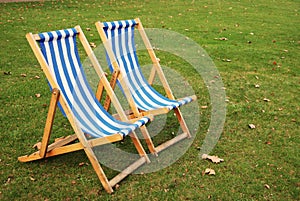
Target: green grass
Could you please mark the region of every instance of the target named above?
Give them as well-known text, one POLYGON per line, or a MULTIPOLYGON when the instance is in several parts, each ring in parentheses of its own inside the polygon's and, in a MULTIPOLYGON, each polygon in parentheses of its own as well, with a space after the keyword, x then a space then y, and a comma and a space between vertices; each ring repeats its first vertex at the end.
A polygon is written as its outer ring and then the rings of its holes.
MULTIPOLYGON (((0 41, 0 143, 0 200, 181 200, 300 200, 300 183, 299 176, 300 162, 299 149, 300 113, 299 98, 300 81, 299 54, 300 50, 299 19, 300 2, 296 1, 246 0, 236 1, 147 1, 143 2, 133 1, 53 1, 0 4, 0 24, 1 30, 0 41), (226 160, 218 165, 199 159, 199 150, 210 121, 210 109, 200 109, 201 119, 200 128, 192 145, 183 157, 167 168, 150 174, 132 175, 122 181, 113 195, 109 195, 105 192, 92 168, 83 152, 78 152, 29 163, 21 163, 16 160, 18 156, 30 153, 32 145, 41 140, 50 94, 43 74, 25 38, 27 32, 35 33, 72 27, 78 24, 82 27, 89 41, 99 44, 100 40, 93 22, 104 21, 133 18, 140 17, 145 27, 169 29, 185 35, 194 40, 206 50, 213 60, 221 75, 226 88, 227 104, 227 118, 221 138, 212 153, 226 160), (216 170, 216 176, 201 175, 208 166, 216 170), (255 124, 256 129, 249 129, 249 123, 255 124), (215 40, 225 36, 227 41, 215 40), (35 93, 41 93, 40 99, 35 97, 35 93), (87 165, 79 166, 82 161, 87 165), (265 102, 264 97, 271 101, 265 102), (41 79, 35 79, 36 74, 41 79), (254 88, 257 83, 260 87, 254 88)), ((174 67, 189 81, 199 98, 199 106, 209 104, 209 98, 207 90, 197 76, 174 67)), ((54 125, 55 135, 73 133, 68 123, 59 113, 54 125)), ((108 176, 112 176, 115 172, 105 167, 108 176)), ((169 65, 180 61, 175 58, 169 65)))

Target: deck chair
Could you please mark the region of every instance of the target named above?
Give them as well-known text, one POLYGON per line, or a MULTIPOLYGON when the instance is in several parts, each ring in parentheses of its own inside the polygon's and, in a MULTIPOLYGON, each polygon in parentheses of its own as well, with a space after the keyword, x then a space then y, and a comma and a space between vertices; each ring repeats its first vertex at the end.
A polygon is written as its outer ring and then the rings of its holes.
POLYGON ((113 188, 117 183, 141 166, 149 161, 148 157, 136 135, 134 130, 150 121, 151 118, 145 117, 127 122, 127 118, 108 81, 104 75, 95 56, 84 35, 79 25, 74 28, 36 34, 28 33, 26 37, 32 49, 46 76, 52 91, 51 99, 43 137, 40 146, 39 150, 32 154, 19 157, 19 161, 26 162, 54 156, 79 150, 84 150, 103 186, 108 193, 113 193, 113 188), (115 142, 123 140, 126 135, 130 136, 140 157, 111 180, 108 180, 93 150, 97 146, 115 142), (83 46, 93 65, 98 66, 97 72, 100 77, 101 87, 97 89, 101 91, 105 90, 111 99, 122 121, 114 119, 102 106, 95 96, 86 79, 80 59, 76 43, 76 38, 79 38, 83 46), (55 114, 58 102, 74 130, 75 134, 64 138, 49 145, 49 141, 55 114))
MULTIPOLYGON (((133 20, 128 20, 100 23, 102 22, 96 22, 96 26, 107 53, 108 57, 107 61, 110 69, 113 73, 111 80, 117 80, 122 90, 126 97, 135 117, 142 115, 152 114, 153 115, 165 114, 172 110, 174 111, 179 122, 183 133, 176 136, 172 139, 165 142, 155 147, 148 133, 143 133, 150 151, 157 153, 178 142, 186 138, 190 138, 191 135, 180 110, 179 107, 196 100, 196 96, 195 95, 175 100, 174 96, 166 79, 162 69, 142 25, 141 21, 138 18, 133 20), (134 37, 134 30, 137 29, 147 49, 153 64, 153 67, 150 74, 148 82, 142 73, 136 52, 134 37), (159 78, 168 97, 166 97, 156 91, 152 86, 156 74, 159 78)), ((111 82, 112 87, 114 88, 116 84, 111 82)))

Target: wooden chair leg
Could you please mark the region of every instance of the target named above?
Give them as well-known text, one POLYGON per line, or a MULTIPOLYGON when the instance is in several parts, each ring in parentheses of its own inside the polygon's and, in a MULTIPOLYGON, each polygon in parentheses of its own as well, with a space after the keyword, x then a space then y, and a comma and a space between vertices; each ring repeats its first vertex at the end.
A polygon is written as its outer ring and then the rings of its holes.
POLYGON ((91 148, 87 147, 83 149, 84 150, 86 154, 92 165, 92 166, 96 173, 101 183, 106 191, 111 194, 112 192, 113 194, 113 189, 111 185, 110 185, 108 180, 98 160, 96 156, 92 150, 91 148))
POLYGON ((179 108, 175 108, 177 109, 174 109, 174 111, 178 120, 183 131, 183 133, 186 133, 188 138, 192 137, 191 136, 190 132, 183 117, 181 112, 179 108))
POLYGON ((138 151, 141 156, 141 158, 137 160, 113 178, 110 180, 108 180, 96 156, 90 147, 83 148, 88 157, 97 175, 105 190, 109 193, 113 193, 113 187, 123 179, 141 166, 145 163, 151 162, 150 161, 146 154, 143 150, 139 141, 136 137, 134 133, 130 135, 133 140, 134 144, 137 148, 138 151))
POLYGON ((44 130, 43 138, 42 139, 40 151, 39 153, 40 157, 44 158, 47 152, 48 143, 49 143, 50 136, 52 129, 54 119, 58 101, 60 93, 60 91, 56 88, 55 87, 52 91, 52 94, 49 107, 48 113, 44 130))
POLYGON ((143 126, 141 127, 140 128, 140 129, 145 140, 149 150, 151 153, 157 156, 157 150, 156 152, 155 147, 148 131, 146 127, 147 126, 143 126))
POLYGON ((148 81, 148 82, 152 87, 156 73, 155 67, 153 66, 151 70, 150 75, 148 81))
POLYGON ((190 138, 191 136, 191 135, 187 126, 184 119, 183 119, 181 111, 180 112, 179 108, 175 108, 174 111, 178 120, 180 124, 181 130, 182 128, 183 133, 180 134, 168 141, 156 147, 155 150, 158 152, 160 152, 169 147, 172 145, 173 145, 186 138, 190 138))
MULTIPOLYGON (((114 90, 116 85, 117 79, 120 73, 120 71, 119 70, 115 70, 113 73, 112 77, 110 81, 110 85, 113 90, 114 90)), ((109 107, 110 109, 111 100, 109 96, 107 94, 104 104, 104 109, 108 111, 109 107)))
POLYGON ((140 156, 145 158, 147 163, 150 163, 150 160, 147 155, 145 151, 142 146, 142 145, 138 139, 138 138, 134 132, 133 131, 130 135, 130 136, 132 140, 134 145, 135 145, 136 149, 138 152, 140 156))
POLYGON ((100 101, 102 98, 104 87, 103 82, 102 84, 101 79, 98 84, 96 94, 95 95, 98 101, 100 101))
POLYGON ((59 147, 56 148, 51 150, 52 151, 47 151, 44 157, 42 157, 39 155, 39 151, 33 153, 29 155, 26 155, 18 157, 18 160, 21 162, 27 162, 31 161, 38 160, 45 158, 51 157, 68 153, 76 151, 81 150, 84 148, 82 144, 80 143, 74 143, 76 144, 67 145, 59 147))

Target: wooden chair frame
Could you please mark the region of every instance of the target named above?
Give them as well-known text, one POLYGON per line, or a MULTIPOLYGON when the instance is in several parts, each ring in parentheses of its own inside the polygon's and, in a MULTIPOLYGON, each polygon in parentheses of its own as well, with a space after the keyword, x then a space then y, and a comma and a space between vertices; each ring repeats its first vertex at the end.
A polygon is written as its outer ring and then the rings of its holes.
MULTIPOLYGON (((113 52, 108 44, 108 40, 104 31, 104 24, 99 21, 95 23, 95 24, 101 39, 114 69, 111 86, 114 88, 116 84, 115 83, 117 79, 120 83, 130 106, 131 110, 135 117, 138 117, 151 114, 153 115, 167 114, 170 110, 166 108, 161 108, 147 111, 143 111, 137 108, 131 95, 128 87, 124 80, 118 79, 118 75, 122 77, 120 69, 113 52)), ((162 84, 168 98, 172 100, 175 100, 174 96, 166 78, 164 74, 158 58, 157 58, 141 22, 139 18, 135 19, 136 24, 135 26, 139 33, 145 45, 153 65, 148 81, 149 84, 152 85, 156 75, 158 76, 160 81, 162 84)), ((170 140, 163 143, 155 147, 148 132, 146 128, 143 128, 142 133, 147 143, 149 149, 152 153, 156 154, 162 151, 180 141, 186 138, 190 138, 191 136, 190 132, 179 108, 175 108, 174 112, 177 118, 183 133, 178 135, 170 140)), ((193 101, 197 99, 196 95, 191 96, 193 101)))
MULTIPOLYGON (((105 190, 109 193, 113 193, 113 187, 128 175, 145 163, 149 163, 150 161, 138 138, 133 131, 130 136, 140 156, 140 158, 117 175, 110 180, 108 180, 92 148, 96 146, 119 141, 123 140, 123 136, 117 133, 107 137, 99 138, 88 140, 77 124, 71 110, 69 108, 60 94, 59 88, 53 79, 48 67, 48 65, 36 41, 40 39, 38 34, 27 33, 26 37, 52 88, 52 93, 42 141, 41 141, 39 150, 30 155, 18 157, 18 161, 25 162, 32 161, 80 150, 84 150, 96 173, 105 190), (74 130, 75 134, 64 138, 51 144, 49 142, 58 101, 60 102, 61 106, 74 130), (79 142, 73 142, 78 139, 79 142)), ((101 96, 102 91, 105 89, 109 97, 116 109, 121 120, 129 122, 133 120, 128 120, 128 119, 111 87, 94 54, 80 26, 76 26, 75 28, 78 32, 78 37, 82 44, 89 58, 92 62, 100 79, 97 95, 101 96)))

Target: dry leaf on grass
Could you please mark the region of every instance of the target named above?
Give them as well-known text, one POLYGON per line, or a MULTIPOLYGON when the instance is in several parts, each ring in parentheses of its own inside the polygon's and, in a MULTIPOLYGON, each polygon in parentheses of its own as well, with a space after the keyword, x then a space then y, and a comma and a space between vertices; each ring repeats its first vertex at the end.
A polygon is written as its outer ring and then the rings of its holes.
POLYGON ((13 175, 9 175, 5 183, 5 184, 9 184, 12 180, 14 177, 13 175))
POLYGON ((231 62, 231 59, 222 59, 222 61, 227 62, 231 62))
POLYGON ((210 168, 206 168, 205 170, 205 174, 211 175, 215 175, 216 174, 214 170, 210 168))
POLYGON ((92 42, 90 42, 90 46, 93 48, 96 48, 96 44, 92 42))
POLYGON ((11 75, 13 74, 9 71, 5 72, 3 72, 5 76, 6 75, 11 75))
POLYGON ((202 156, 202 160, 203 158, 204 160, 207 159, 211 160, 213 163, 219 163, 224 161, 224 159, 222 159, 217 156, 211 156, 207 154, 203 154, 202 156))
POLYGON ((227 41, 229 39, 225 37, 220 37, 222 38, 215 38, 215 40, 227 41))
POLYGON ((253 124, 249 124, 249 126, 248 124, 249 128, 254 129, 257 127, 253 124))
POLYGON ((82 162, 80 163, 79 164, 80 168, 81 167, 85 165, 88 166, 88 163, 82 162))

